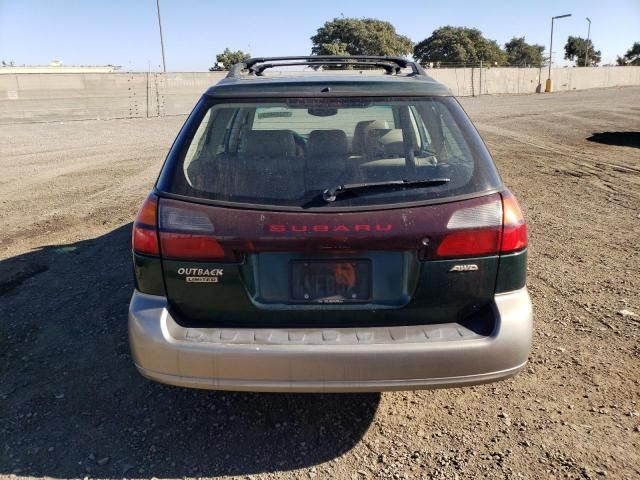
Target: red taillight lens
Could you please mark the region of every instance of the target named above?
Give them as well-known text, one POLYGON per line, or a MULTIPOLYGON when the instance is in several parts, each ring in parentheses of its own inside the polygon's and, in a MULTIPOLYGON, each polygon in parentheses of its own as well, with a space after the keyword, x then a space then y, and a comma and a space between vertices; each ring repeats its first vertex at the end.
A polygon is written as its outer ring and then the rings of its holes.
POLYGON ((225 256, 225 251, 217 240, 208 236, 191 234, 160 232, 162 251, 164 257, 188 259, 186 258, 211 259, 223 259, 225 256))
POLYGON ((500 228, 493 228, 484 230, 473 230, 457 231, 449 233, 444 237, 437 250, 437 256, 443 258, 443 257, 454 258, 475 256, 492 255, 497 254, 499 244, 500 244, 500 228))
POLYGON ((144 254, 155 255, 159 255, 159 249, 157 233, 157 216, 158 200, 155 195, 150 194, 146 199, 137 216, 133 226, 132 237, 132 244, 134 251, 144 254))
POLYGON ((227 252, 221 245, 215 237, 215 228, 207 213, 197 206, 181 202, 163 200, 160 205, 159 218, 159 233, 162 256, 168 258, 210 260, 233 260, 234 258, 231 252, 227 252))
POLYGON ((155 229, 144 228, 134 224, 133 231, 133 248, 135 252, 146 254, 155 255, 159 255, 157 235, 155 229))
POLYGON ((502 195, 503 211, 503 232, 501 250, 502 254, 521 250, 527 247, 527 227, 521 210, 516 199, 509 191, 502 195))

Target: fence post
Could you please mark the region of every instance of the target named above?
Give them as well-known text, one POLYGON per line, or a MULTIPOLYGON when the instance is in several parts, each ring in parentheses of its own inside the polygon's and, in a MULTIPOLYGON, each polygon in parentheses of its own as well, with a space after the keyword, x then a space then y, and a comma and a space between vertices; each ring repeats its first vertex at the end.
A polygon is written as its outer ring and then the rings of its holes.
POLYGON ((471 89, 472 97, 475 97, 475 89, 474 72, 474 68, 472 65, 471 70, 471 89))
POLYGON ((481 58, 480 63, 479 82, 479 95, 482 95, 482 73, 483 65, 483 61, 481 58))
POLYGON ((146 118, 149 118, 149 73, 147 70, 146 75, 146 118))

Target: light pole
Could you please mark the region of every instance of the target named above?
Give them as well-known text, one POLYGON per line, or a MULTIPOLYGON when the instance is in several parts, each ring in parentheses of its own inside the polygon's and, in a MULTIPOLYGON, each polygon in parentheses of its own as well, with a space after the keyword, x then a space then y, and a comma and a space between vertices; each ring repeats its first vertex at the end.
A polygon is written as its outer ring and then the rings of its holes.
POLYGON ((588 33, 586 42, 585 61, 585 67, 589 67, 589 50, 590 46, 589 45, 590 37, 590 33, 591 21, 589 17, 585 17, 588 22, 588 33))
POLYGON ((552 90, 551 73, 552 57, 553 49, 552 51, 553 41, 553 33, 554 23, 555 19, 559 19, 569 17, 572 15, 570 14, 563 14, 565 15, 556 16, 552 17, 551 28, 550 42, 549 55, 548 78, 546 82, 545 92, 551 92, 552 90))
POLYGON ((166 69, 165 56, 164 49, 163 36, 161 20, 160 11, 159 0, 156 0, 157 8, 157 12, 159 28, 162 56, 163 68, 163 72, 166 73, 166 69))

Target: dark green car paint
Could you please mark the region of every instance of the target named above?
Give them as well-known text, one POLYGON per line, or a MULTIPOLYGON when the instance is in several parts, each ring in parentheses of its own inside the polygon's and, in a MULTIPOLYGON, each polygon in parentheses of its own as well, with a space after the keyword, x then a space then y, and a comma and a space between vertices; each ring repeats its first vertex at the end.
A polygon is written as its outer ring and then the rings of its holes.
POLYGON ((163 279, 162 264, 160 258, 141 254, 133 252, 133 259, 134 277, 136 288, 143 293, 154 295, 166 296, 165 286, 163 279))
POLYGON ((420 95, 439 96, 452 96, 451 91, 445 86, 426 76, 418 76, 398 77, 391 81, 384 77, 381 79, 376 76, 360 76, 355 79, 351 76, 326 76, 318 77, 297 77, 269 78, 267 83, 263 78, 257 78, 237 80, 224 80, 209 89, 205 95, 220 98, 234 97, 255 98, 286 97, 312 97, 325 98, 351 96, 392 96, 399 97, 420 95))
POLYGON ((303 258, 314 259, 313 255, 281 253, 265 253, 250 255, 241 263, 219 262, 193 262, 162 260, 168 292, 165 292, 160 259, 134 253, 134 269, 138 290, 155 295, 169 295, 173 312, 177 320, 187 326, 330 326, 423 324, 456 321, 461 322, 490 303, 495 293, 512 291, 525 287, 527 250, 512 254, 489 257, 421 262, 413 252, 360 252, 352 258, 371 258, 373 266, 373 283, 375 303, 351 304, 287 304, 289 298, 288 269, 289 261, 303 258), (184 276, 178 273, 181 268, 223 270, 216 283, 187 283, 184 276), (476 271, 450 271, 455 265, 478 265, 476 271))
MULTIPOLYGON (((298 260, 327 260, 346 261, 360 259, 365 259, 371 262, 373 280, 371 297, 376 299, 375 304, 368 304, 373 308, 391 308, 404 306, 410 301, 419 273, 419 265, 413 252, 385 252, 363 251, 351 255, 333 256, 325 254, 283 253, 259 253, 248 257, 245 277, 254 285, 254 289, 247 289, 248 293, 257 307, 262 309, 281 308, 290 302, 290 285, 289 268, 290 262, 298 260)), ((339 306, 361 310, 363 304, 343 304, 339 306)), ((307 308, 317 309, 318 305, 306 305, 307 308)), ((332 304, 322 304, 326 308, 332 304)))
POLYGON ((528 248, 521 251, 501 256, 500 261, 496 286, 496 293, 504 293, 524 288, 526 284, 527 270, 527 264, 528 248))
POLYGON ((314 256, 281 253, 250 255, 243 264, 189 262, 164 260, 165 273, 168 293, 176 320, 203 326, 239 325, 252 326, 293 326, 297 327, 435 323, 462 319, 489 303, 493 297, 499 257, 464 260, 464 263, 476 263, 479 268, 474 272, 448 272, 454 265, 461 264, 460 260, 420 262, 413 253, 384 252, 360 252, 352 258, 371 258, 373 266, 372 286, 376 302, 357 304, 289 304, 289 286, 288 269, 289 261, 302 258, 313 259, 314 256), (181 268, 197 268, 222 269, 224 273, 216 283, 187 283, 183 275, 177 274, 181 268), (258 263, 262 274, 256 274, 258 263))

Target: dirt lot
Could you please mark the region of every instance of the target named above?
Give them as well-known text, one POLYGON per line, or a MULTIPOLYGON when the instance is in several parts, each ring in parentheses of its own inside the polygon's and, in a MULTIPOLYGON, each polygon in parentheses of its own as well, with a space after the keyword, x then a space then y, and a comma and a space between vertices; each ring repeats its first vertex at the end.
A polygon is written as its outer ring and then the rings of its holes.
POLYGON ((545 95, 464 99, 463 103, 484 136, 507 183, 520 199, 530 226, 529 288, 535 305, 536 332, 529 366, 516 378, 502 383, 461 389, 357 395, 287 395, 202 392, 167 387, 148 382, 135 372, 128 352, 125 311, 132 288, 129 259, 129 225, 184 117, 2 126, 0 136, 0 477, 95 477, 384 478, 640 478, 640 87, 545 95), (619 131, 617 135, 596 136, 609 144, 589 141, 592 135, 619 131))

